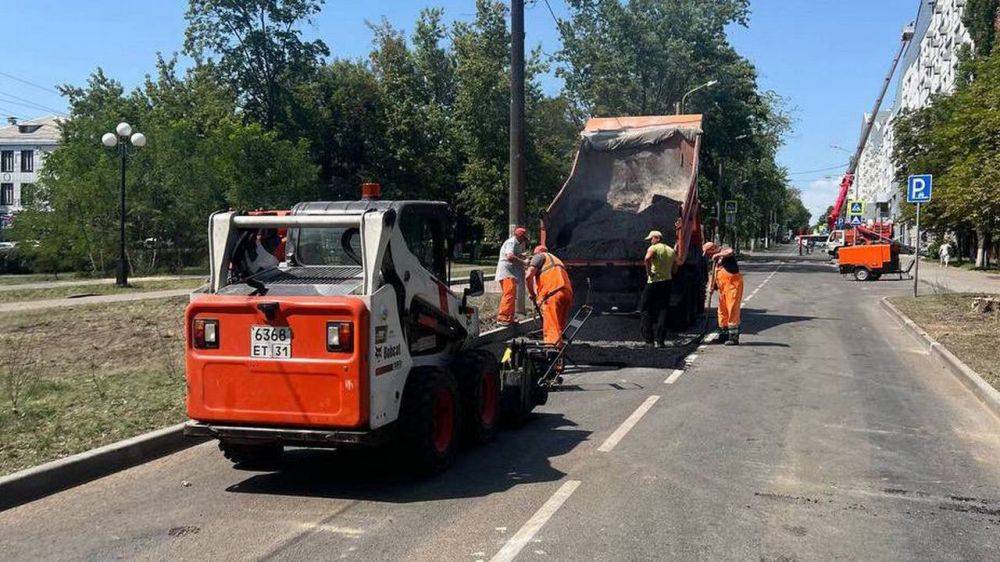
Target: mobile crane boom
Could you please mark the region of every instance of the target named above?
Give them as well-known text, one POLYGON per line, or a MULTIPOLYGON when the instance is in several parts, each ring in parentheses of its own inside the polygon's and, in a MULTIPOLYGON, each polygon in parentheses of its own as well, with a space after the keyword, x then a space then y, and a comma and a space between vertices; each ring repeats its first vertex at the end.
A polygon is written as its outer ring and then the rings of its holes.
POLYGON ((859 160, 870 136, 875 121, 896 69, 901 58, 915 33, 913 24, 909 24, 904 28, 901 38, 901 44, 890 69, 885 78, 882 88, 873 108, 870 118, 866 122, 859 143, 840 184, 840 189, 832 212, 828 217, 828 229, 833 230, 841 214, 848 193, 854 183, 855 175, 859 160))

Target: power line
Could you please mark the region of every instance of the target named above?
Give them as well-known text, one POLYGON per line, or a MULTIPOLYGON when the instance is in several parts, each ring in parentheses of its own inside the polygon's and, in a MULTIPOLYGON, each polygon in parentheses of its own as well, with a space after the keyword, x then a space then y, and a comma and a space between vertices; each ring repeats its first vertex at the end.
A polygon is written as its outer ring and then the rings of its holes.
POLYGON ((824 172, 828 171, 835 170, 846 167, 848 164, 846 163, 819 169, 798 171, 792 172, 788 172, 789 175, 799 175, 815 173, 824 172))
POLYGON ((30 81, 10 74, 5 72, 0 71, 0 76, 4 76, 11 79, 22 83, 54 94, 61 95, 59 92, 51 88, 44 86, 38 84, 30 81))
POLYGON ((556 15, 548 0, 544 0, 544 2, 549 12, 552 17, 558 28, 560 24, 560 20, 559 19, 556 15))
POLYGON ((0 91, 0 96, 5 96, 12 99, 2 100, 6 102, 19 105, 24 105, 28 104, 42 110, 62 115, 67 115, 63 112, 37 103, 31 100, 14 95, 6 92, 0 91), (18 100, 22 103, 15 101, 12 100, 18 100))

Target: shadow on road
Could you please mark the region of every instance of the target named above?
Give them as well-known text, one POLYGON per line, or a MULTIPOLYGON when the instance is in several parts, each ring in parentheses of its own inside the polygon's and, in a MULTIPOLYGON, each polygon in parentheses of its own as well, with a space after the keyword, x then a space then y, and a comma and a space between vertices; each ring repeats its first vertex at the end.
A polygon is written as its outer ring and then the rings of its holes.
POLYGON ((383 451, 345 451, 297 449, 286 451, 283 469, 277 472, 257 474, 227 488, 231 493, 278 495, 406 503, 457 498, 480 497, 507 490, 520 484, 561 480, 566 474, 552 467, 550 459, 567 453, 589 437, 590 431, 574 429, 577 425, 560 414, 537 413, 519 430, 501 432, 493 444, 462 451, 454 467, 443 474, 427 479, 416 479, 408 474, 404 459, 394 458, 390 446, 383 451))

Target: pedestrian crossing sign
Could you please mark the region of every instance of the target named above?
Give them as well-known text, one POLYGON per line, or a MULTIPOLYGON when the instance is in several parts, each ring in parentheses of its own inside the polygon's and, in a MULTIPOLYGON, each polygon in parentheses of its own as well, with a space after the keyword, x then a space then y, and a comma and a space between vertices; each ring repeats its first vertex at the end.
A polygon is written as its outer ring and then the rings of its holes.
POLYGON ((860 216, 853 216, 850 221, 851 226, 859 226, 863 224, 862 220, 860 216))
POLYGON ((865 213, 865 205, 864 201, 849 201, 848 206, 848 216, 853 217, 862 217, 865 213))

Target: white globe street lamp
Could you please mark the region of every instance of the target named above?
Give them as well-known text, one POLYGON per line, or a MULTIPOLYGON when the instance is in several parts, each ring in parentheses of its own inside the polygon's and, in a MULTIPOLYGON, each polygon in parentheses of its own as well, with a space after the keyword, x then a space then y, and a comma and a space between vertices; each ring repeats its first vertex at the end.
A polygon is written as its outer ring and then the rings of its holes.
POLYGON ((101 138, 102 145, 108 148, 116 148, 120 158, 120 228, 119 258, 116 274, 116 285, 123 287, 128 286, 128 272, 126 254, 126 231, 125 227, 126 215, 125 182, 125 174, 127 157, 146 145, 147 140, 144 134, 137 132, 133 133, 132 127, 126 122, 121 122, 116 127, 114 133, 109 132, 104 134, 101 138))

